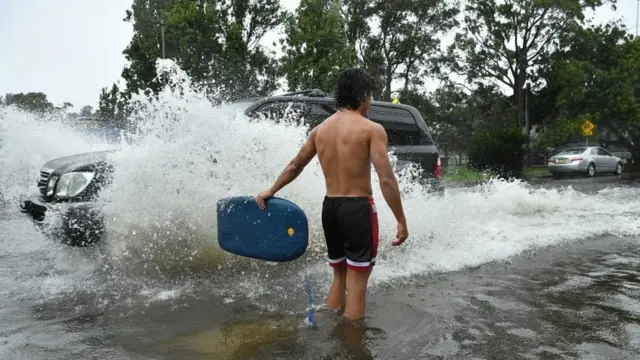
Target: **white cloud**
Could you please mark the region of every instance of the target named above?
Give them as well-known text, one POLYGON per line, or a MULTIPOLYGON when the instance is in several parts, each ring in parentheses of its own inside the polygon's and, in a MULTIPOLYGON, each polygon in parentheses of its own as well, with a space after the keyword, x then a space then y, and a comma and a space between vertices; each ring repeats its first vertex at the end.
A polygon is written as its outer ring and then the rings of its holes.
MULTIPOLYGON (((132 36, 131 26, 122 20, 132 0, 19 0, 0 1, 0 50, 0 93, 39 91, 45 92, 54 104, 60 104, 65 101, 71 102, 78 108, 84 105, 96 106, 100 89, 118 80, 125 61, 122 52, 132 36)), ((619 9, 614 12, 607 9, 600 9, 594 18, 600 22, 623 16, 625 24, 635 34, 637 1, 632 0, 619 0, 619 9)), ((292 11, 298 5, 298 0, 283 0, 284 7, 292 11)), ((277 34, 270 34, 262 41, 267 47, 277 38, 277 34)))

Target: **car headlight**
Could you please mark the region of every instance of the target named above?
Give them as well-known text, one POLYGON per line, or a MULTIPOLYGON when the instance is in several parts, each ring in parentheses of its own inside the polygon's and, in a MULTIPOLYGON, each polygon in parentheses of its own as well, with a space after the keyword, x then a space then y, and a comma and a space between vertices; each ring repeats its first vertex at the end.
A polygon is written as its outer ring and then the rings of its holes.
POLYGON ((89 184, 94 177, 94 172, 71 172, 62 175, 59 180, 55 188, 56 189, 55 193, 56 197, 64 199, 74 197, 81 193, 89 184))
POLYGON ((46 189, 46 196, 51 196, 54 194, 55 186, 59 178, 58 176, 54 175, 49 178, 46 189))

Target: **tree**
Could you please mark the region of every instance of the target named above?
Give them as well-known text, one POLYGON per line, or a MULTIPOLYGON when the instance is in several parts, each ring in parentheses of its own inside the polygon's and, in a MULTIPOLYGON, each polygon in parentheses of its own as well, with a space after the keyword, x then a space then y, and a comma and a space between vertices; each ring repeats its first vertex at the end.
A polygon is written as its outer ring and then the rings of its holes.
POLYGON ((34 113, 43 113, 54 110, 55 106, 47 100, 47 95, 41 92, 30 92, 26 93, 7 93, 5 96, 5 104, 9 106, 13 105, 23 110, 34 113))
POLYGON ((608 1, 615 5, 615 0, 505 0, 499 3, 495 0, 468 0, 468 4, 465 8, 464 27, 456 36, 448 52, 448 64, 452 72, 466 77, 469 83, 485 83, 500 84, 509 87, 513 94, 513 103, 517 108, 519 125, 528 130, 529 124, 525 124, 524 101, 525 84, 531 79, 532 69, 545 63, 549 54, 562 36, 580 25, 584 20, 584 10, 593 9, 608 1))
POLYGON ((607 130, 614 134, 620 143, 636 158, 640 158, 640 38, 630 36, 618 22, 578 30, 565 40, 563 50, 556 54, 548 72, 549 83, 562 89, 559 93, 557 104, 562 118, 555 130, 562 129, 565 140, 574 134, 579 134, 579 124, 585 119, 589 119, 601 129, 607 130))
POLYGON ((281 59, 283 72, 287 80, 289 89, 292 90, 319 88, 325 91, 333 91, 339 73, 347 67, 355 66, 357 59, 355 49, 350 43, 347 34, 346 23, 340 11, 340 3, 336 0, 301 0, 295 14, 288 17, 285 23, 285 37, 281 42, 285 55, 281 59))
POLYGON ((475 133, 471 141, 471 145, 469 151, 469 166, 476 170, 493 172, 504 178, 512 177, 519 178, 522 176, 524 154, 525 154, 524 146, 529 138, 517 127, 511 127, 509 128, 487 128, 475 133))
POLYGON ((106 121, 112 121, 118 123, 124 127, 127 123, 128 117, 131 112, 131 96, 129 92, 121 91, 117 85, 114 83, 110 90, 103 88, 100 95, 98 108, 96 115, 106 121))
POLYGON ((83 117, 91 117, 93 114, 93 108, 87 104, 80 109, 80 111, 79 115, 83 117))
POLYGON ((383 72, 379 75, 383 80, 380 85, 382 92, 380 99, 388 102, 391 98, 393 80, 402 80, 402 91, 408 91, 412 85, 421 85, 424 77, 431 72, 435 72, 433 60, 437 59, 440 51, 441 37, 458 24, 456 18, 459 11, 457 5, 448 1, 430 0, 376 0, 371 4, 370 19, 379 23, 379 31, 369 33, 363 52, 366 59, 376 65, 374 69, 383 72))
POLYGON ((436 61, 440 52, 440 38, 458 24, 456 17, 459 12, 456 1, 418 0, 376 0, 372 1, 356 0, 341 0, 343 16, 347 25, 347 38, 350 46, 355 48, 358 55, 358 64, 368 70, 375 80, 379 88, 374 97, 379 100, 390 101, 392 92, 399 90, 405 92, 413 91, 415 86, 422 85, 423 78, 439 71, 436 61), (393 83, 396 79, 402 82, 400 89, 393 89, 393 83), (369 24, 377 24, 374 28, 369 24))
POLYGON ((130 63, 122 72, 128 92, 136 93, 143 89, 153 93, 159 92, 166 83, 156 72, 156 59, 162 57, 163 47, 166 57, 173 59, 191 78, 194 85, 209 90, 223 90, 221 96, 227 98, 258 95, 263 95, 276 88, 276 63, 259 44, 263 36, 281 23, 282 18, 279 0, 227 0, 214 2, 198 0, 135 0, 124 21, 133 23, 134 36, 124 52, 126 58, 130 63), (164 43, 161 37, 164 32, 164 43))
POLYGON ((508 97, 504 95, 494 86, 486 86, 482 85, 473 90, 468 92, 451 83, 446 83, 431 94, 430 98, 435 110, 432 116, 433 127, 439 143, 448 151, 453 151, 457 153, 464 153, 469 149, 473 135, 479 131, 488 128, 509 128, 512 124, 512 119, 515 113, 508 97))

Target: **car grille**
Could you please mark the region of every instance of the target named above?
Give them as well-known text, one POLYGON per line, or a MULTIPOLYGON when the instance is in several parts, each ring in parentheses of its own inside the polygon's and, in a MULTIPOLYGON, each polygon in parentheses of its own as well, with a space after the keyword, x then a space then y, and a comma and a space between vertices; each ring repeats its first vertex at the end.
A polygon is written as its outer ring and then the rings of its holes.
POLYGON ((43 168, 40 172, 38 182, 37 184, 40 191, 42 195, 46 195, 46 189, 49 177, 50 177, 52 170, 43 168))

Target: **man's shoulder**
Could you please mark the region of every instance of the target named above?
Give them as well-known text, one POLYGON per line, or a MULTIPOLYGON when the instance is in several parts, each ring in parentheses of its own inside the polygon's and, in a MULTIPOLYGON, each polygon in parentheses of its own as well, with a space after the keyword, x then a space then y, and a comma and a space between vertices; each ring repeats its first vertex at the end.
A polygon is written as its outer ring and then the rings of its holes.
POLYGON ((384 129, 382 125, 379 123, 366 118, 364 118, 367 122, 369 126, 373 129, 384 129))
POLYGON ((371 132, 372 134, 381 133, 386 133, 386 131, 383 126, 379 123, 375 122, 365 118, 367 122, 367 127, 371 132))

